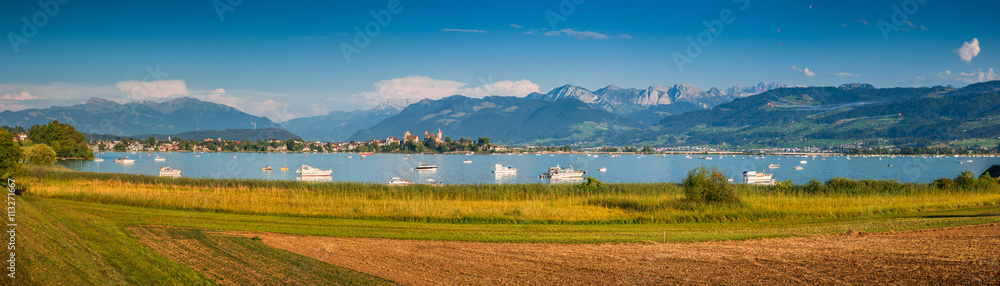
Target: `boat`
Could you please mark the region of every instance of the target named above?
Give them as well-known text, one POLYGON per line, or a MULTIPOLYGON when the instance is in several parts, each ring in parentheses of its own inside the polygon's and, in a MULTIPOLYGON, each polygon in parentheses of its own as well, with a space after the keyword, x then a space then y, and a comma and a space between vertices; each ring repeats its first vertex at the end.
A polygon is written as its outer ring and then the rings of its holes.
POLYGON ((269 165, 265 165, 265 166, 261 168, 261 170, 266 171, 271 171, 272 169, 269 165))
POLYGON ((358 155, 364 156, 369 155, 374 155, 374 152, 359 152, 358 155))
POLYGON ((464 160, 463 163, 467 164, 471 164, 472 162, 473 161, 466 159, 468 160, 464 160))
POLYGON ((114 161, 116 163, 130 164, 135 162, 135 160, 133 159, 128 159, 127 157, 125 158, 119 158, 114 161))
POLYGON ((427 179, 427 183, 425 183, 425 185, 439 187, 445 185, 441 182, 438 182, 432 179, 427 179))
POLYGON ((546 178, 555 180, 564 179, 581 179, 586 172, 587 171, 581 170, 574 170, 571 165, 569 168, 562 168, 558 165, 555 167, 550 167, 546 173, 540 175, 540 178, 546 178))
POLYGON ((94 161, 97 162, 101 162, 106 161, 102 158, 98 157, 99 158, 95 158, 94 161))
POLYGON ((612 155, 609 157, 615 158, 622 157, 619 155, 612 155))
POLYGON ((512 167, 504 166, 501 164, 495 164, 493 173, 498 174, 515 174, 517 171, 517 169, 512 167))
POLYGON ((685 156, 687 159, 691 159, 693 158, 689 155, 685 156))
POLYGON ((232 155, 232 159, 233 157, 234 159, 238 157, 236 155, 232 155))
POLYGON ((775 181, 773 178, 773 174, 765 174, 763 171, 759 173, 755 171, 743 171, 743 177, 744 183, 750 184, 765 185, 774 185, 775 181))
POLYGON ((802 170, 805 168, 801 166, 797 166, 792 169, 798 170, 802 170))
POLYGON ((396 177, 393 177, 387 184, 387 185, 392 186, 404 186, 411 185, 414 183, 408 180, 396 177))
POLYGON ((415 169, 415 170, 420 171, 436 171, 438 168, 438 166, 420 163, 415 169))
POLYGON ((281 171, 286 171, 290 169, 284 165, 280 168, 278 169, 281 171))
POLYGON ((180 176, 181 170, 176 170, 169 167, 161 167, 159 171, 159 176, 165 176, 176 177, 180 176))
POLYGON ((599 168, 598 171, 602 172, 606 172, 607 170, 607 168, 599 168))
POLYGON ((807 164, 807 161, 803 160, 799 162, 801 163, 799 164, 807 164))
POLYGON ((200 157, 200 154, 196 154, 195 157, 200 157))
POLYGON ((332 169, 324 170, 312 167, 308 165, 301 165, 297 171, 302 177, 319 176, 328 176, 332 173, 332 169))
POLYGON ((768 168, 772 169, 776 169, 781 167, 780 166, 779 164, 770 164, 769 163, 768 168))
POLYGON ((154 161, 161 162, 166 161, 166 159, 157 155, 155 159, 154 160, 154 161))

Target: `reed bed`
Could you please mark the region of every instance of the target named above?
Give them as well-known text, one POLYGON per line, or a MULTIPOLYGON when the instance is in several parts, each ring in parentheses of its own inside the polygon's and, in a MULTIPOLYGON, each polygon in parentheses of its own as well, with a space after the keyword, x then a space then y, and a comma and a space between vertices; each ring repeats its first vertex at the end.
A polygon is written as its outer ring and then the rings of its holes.
POLYGON ((36 167, 28 182, 30 195, 106 204, 238 214, 428 222, 508 224, 616 224, 773 221, 799 219, 840 219, 861 218, 926 211, 949 210, 1000 205, 1000 186, 971 189, 940 189, 932 185, 870 182, 866 185, 852 185, 850 189, 832 187, 820 192, 805 190, 805 186, 757 186, 733 185, 742 202, 731 204, 704 204, 684 201, 682 186, 670 183, 622 183, 606 184, 595 190, 582 190, 573 185, 531 184, 507 185, 451 185, 436 187, 420 185, 396 187, 367 183, 315 183, 288 181, 217 179, 169 178, 126 174, 67 172, 36 167))

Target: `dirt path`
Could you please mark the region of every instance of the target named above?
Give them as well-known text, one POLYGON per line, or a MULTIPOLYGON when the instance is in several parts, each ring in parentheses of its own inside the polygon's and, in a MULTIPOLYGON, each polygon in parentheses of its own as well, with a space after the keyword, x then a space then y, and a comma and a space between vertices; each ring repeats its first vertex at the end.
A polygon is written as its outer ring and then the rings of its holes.
POLYGON ((408 285, 532 285, 687 284, 755 284, 759 285, 816 284, 954 284, 1000 285, 1000 224, 988 225, 882 234, 850 234, 800 238, 780 238, 733 242, 618 244, 484 243, 300 236, 256 233, 268 245, 408 285))

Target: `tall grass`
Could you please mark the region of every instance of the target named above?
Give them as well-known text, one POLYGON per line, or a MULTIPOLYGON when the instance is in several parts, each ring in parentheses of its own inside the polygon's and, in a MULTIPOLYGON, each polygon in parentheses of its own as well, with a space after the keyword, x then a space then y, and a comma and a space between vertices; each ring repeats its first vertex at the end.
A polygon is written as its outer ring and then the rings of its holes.
POLYGON ((947 210, 1000 205, 1000 186, 971 189, 944 189, 929 185, 903 184, 890 181, 832 181, 822 185, 822 191, 812 190, 807 186, 765 186, 731 185, 740 198, 739 203, 705 204, 684 200, 682 186, 670 183, 625 183, 603 184, 597 189, 581 189, 574 185, 532 184, 506 185, 465 185, 392 187, 369 183, 310 183, 289 181, 218 179, 168 178, 125 174, 68 172, 34 167, 28 195, 119 205, 241 214, 431 222, 511 224, 608 224, 769 221, 795 219, 830 219, 855 218, 933 210, 947 210))

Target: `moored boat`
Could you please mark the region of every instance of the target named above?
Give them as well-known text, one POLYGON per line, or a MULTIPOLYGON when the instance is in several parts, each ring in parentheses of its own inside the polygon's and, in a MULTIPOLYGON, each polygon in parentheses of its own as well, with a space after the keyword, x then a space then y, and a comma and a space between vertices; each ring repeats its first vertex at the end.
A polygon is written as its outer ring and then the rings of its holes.
POLYGON ((324 170, 320 169, 307 165, 301 165, 296 172, 297 173, 304 177, 317 176, 328 176, 332 173, 332 169, 324 170))
POLYGON ((387 185, 392 186, 401 186, 412 185, 413 183, 414 182, 408 180, 399 178, 397 177, 393 177, 387 184, 387 185))
POLYGON ((467 164, 471 164, 472 162, 471 160, 465 159, 467 160, 463 160, 463 163, 467 164))
POLYGON ((436 171, 438 168, 438 166, 421 163, 416 168, 415 166, 415 170, 420 171, 436 171))
POLYGON ((365 156, 370 155, 374 155, 374 152, 359 152, 358 155, 365 156))
POLYGON ((271 171, 272 169, 269 165, 265 165, 265 166, 261 168, 261 170, 266 171, 271 171))
POLYGON ((167 176, 176 177, 180 176, 181 172, 181 170, 176 170, 169 167, 161 167, 159 171, 159 176, 167 176))
POLYGON ((98 157, 93 160, 96 162, 101 162, 106 161, 102 158, 98 157))
POLYGON ((555 180, 564 179, 582 179, 586 171, 582 170, 574 170, 572 166, 568 168, 563 168, 558 165, 555 167, 550 167, 547 172, 540 175, 540 178, 546 178, 555 180))
POLYGON ((763 171, 759 173, 755 171, 743 171, 743 177, 744 183, 750 184, 769 185, 774 185, 775 181, 773 178, 773 174, 765 174, 763 171))
POLYGON ((607 168, 599 168, 598 171, 602 172, 606 172, 607 170, 607 168))
POLYGON ((493 173, 500 174, 514 174, 518 171, 516 170, 518 169, 507 166, 503 166, 502 164, 495 164, 494 168, 493 173))
POLYGON ((278 169, 281 171, 286 171, 290 169, 284 165, 280 168, 278 169))
POLYGON ((780 166, 779 164, 770 164, 769 163, 768 168, 772 169, 776 169, 781 167, 780 166))
POLYGON ((158 155, 154 158, 154 161, 161 162, 166 161, 166 159, 158 155))

